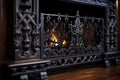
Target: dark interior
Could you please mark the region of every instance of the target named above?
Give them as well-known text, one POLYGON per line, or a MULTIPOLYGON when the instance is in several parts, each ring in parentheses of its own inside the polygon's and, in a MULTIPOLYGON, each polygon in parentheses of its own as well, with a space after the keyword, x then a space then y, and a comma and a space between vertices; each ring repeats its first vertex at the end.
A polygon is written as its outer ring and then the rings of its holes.
POLYGON ((105 17, 106 9, 104 7, 94 6, 79 3, 69 2, 71 1, 67 2, 60 0, 40 0, 40 5, 38 5, 42 8, 40 8, 40 12, 45 13, 51 13, 56 14, 60 13, 64 15, 65 14, 72 15, 73 15, 73 16, 77 14, 75 14, 78 9, 80 13, 80 16, 84 16, 95 17, 100 17, 104 18, 105 17))

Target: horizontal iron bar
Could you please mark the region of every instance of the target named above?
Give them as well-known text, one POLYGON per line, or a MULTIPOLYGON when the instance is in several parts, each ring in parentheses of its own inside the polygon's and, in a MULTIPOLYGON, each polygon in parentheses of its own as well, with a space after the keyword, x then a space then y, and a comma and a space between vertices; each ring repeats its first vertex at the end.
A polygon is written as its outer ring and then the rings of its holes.
MULTIPOLYGON (((41 16, 60 16, 57 14, 53 14, 41 13, 41 16)), ((80 18, 93 19, 104 20, 103 18, 90 17, 81 17, 80 15, 80 18)), ((75 16, 72 16, 68 15, 68 17, 73 18, 75 18, 75 16)), ((62 17, 66 17, 66 15, 59 15, 62 17)))
POLYGON ((58 65, 54 66, 50 66, 46 69, 48 70, 49 69, 58 68, 70 66, 75 65, 88 63, 95 62, 102 61, 102 59, 97 59, 95 60, 87 61, 75 63, 70 64, 58 65))
POLYGON ((36 59, 32 60, 28 60, 22 61, 16 61, 12 63, 11 62, 11 66, 10 64, 9 67, 13 67, 22 66, 31 65, 42 64, 46 64, 50 62, 49 60, 36 59))
MULTIPOLYGON (((57 14, 53 14, 41 13, 41 15, 46 16, 60 16, 57 14)), ((75 16, 72 16, 68 15, 68 17, 75 18, 75 16)), ((66 17, 66 15, 59 15, 62 17, 66 17)))
POLYGON ((100 55, 101 57, 102 53, 98 53, 94 54, 87 54, 75 55, 70 55, 66 56, 68 55, 64 56, 57 56, 58 57, 56 58, 56 56, 55 57, 51 57, 47 59, 52 59, 50 60, 54 59, 62 59, 69 58, 78 57, 91 56, 96 56, 100 55))

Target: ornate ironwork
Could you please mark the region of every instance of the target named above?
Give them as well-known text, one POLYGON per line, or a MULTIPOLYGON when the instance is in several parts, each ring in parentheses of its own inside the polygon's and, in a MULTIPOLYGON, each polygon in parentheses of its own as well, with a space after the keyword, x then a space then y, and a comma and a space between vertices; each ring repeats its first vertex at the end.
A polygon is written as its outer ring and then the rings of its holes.
POLYGON ((51 64, 50 68, 53 67, 60 66, 58 67, 63 66, 77 64, 89 62, 101 60, 100 56, 104 51, 104 19, 100 18, 88 17, 80 17, 79 15, 79 11, 78 11, 76 16, 60 15, 59 13, 58 15, 52 14, 46 14, 42 13, 41 16, 42 17, 41 21, 42 23, 40 24, 44 25, 42 31, 44 31, 44 35, 43 40, 44 41, 43 48, 43 52, 41 56, 41 58, 45 59, 49 59, 51 60, 51 64))
POLYGON ((120 62, 119 56, 120 56, 118 51, 117 48, 117 28, 116 13, 116 0, 113 1, 109 0, 108 5, 108 13, 109 11, 108 16, 108 23, 106 37, 106 43, 107 49, 105 55, 105 59, 106 67, 108 67, 112 64, 110 63, 114 64, 112 63, 116 64, 119 64, 120 62))
POLYGON ((39 0, 31 1, 33 0, 16 0, 16 18, 14 30, 15 30, 14 34, 15 38, 14 37, 15 53, 15 57, 16 55, 15 59, 18 60, 33 59, 39 58, 40 56, 40 34, 39 29, 40 31, 39 18, 39 12, 38 12, 39 10, 37 9, 38 7, 39 0))
MULTIPOLYGON (((20 60, 20 63, 10 64, 9 67, 11 71, 12 78, 24 80, 32 79, 41 80, 39 79, 46 80, 47 80, 47 74, 45 70, 48 65, 47 64, 46 66, 47 62, 40 63, 43 62, 38 60, 40 59, 47 59, 51 60, 49 68, 53 68, 65 66, 91 62, 100 61, 104 58, 100 55, 105 52, 104 51, 104 19, 102 18, 88 17, 82 17, 79 15, 79 11, 77 11, 77 15, 75 16, 64 15, 58 14, 50 14, 40 13, 39 4, 39 0, 15 0, 16 7, 15 14, 15 18, 14 35, 14 45, 15 57, 15 61, 19 61, 20 60), (37 62, 32 60, 37 59, 37 62), (21 60, 25 60, 25 62, 21 61, 21 60), (27 60, 31 60, 30 62, 27 60)), ((112 17, 113 18, 109 18, 109 25, 107 33, 107 44, 110 46, 107 46, 107 50, 111 49, 116 48, 116 37, 117 33, 116 31, 115 10, 114 12, 115 4, 111 4, 110 11, 110 17, 112 17)), ((69 1, 74 1, 84 3, 88 5, 95 5, 104 7, 108 6, 107 0, 71 0, 69 1)), ((105 54, 105 62, 109 62, 109 59, 106 58, 109 57, 115 56, 114 58, 117 64, 120 60, 117 58, 118 54, 109 54, 105 54)))
POLYGON ((86 63, 92 62, 101 61, 101 57, 102 59, 101 55, 95 54, 91 55, 80 55, 76 56, 75 54, 75 56, 71 56, 58 58, 52 58, 51 61, 50 66, 47 68, 51 68, 62 67, 70 65, 74 65, 86 63))
POLYGON ((116 51, 117 51, 117 28, 116 15, 116 5, 115 1, 113 2, 109 2, 109 10, 108 8, 109 12, 108 24, 107 31, 106 41, 107 45, 107 52, 116 51))

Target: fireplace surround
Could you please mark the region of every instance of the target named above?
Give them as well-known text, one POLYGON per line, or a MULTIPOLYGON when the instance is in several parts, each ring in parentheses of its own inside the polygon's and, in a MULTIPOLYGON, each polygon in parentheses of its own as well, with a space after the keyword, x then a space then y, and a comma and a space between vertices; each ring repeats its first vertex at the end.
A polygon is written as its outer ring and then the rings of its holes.
POLYGON ((13 0, 12 4, 13 10, 13 14, 12 12, 13 17, 9 16, 14 20, 9 22, 12 23, 10 30, 10 51, 11 51, 9 55, 10 57, 10 62, 8 65, 8 67, 11 73, 10 74, 11 80, 22 80, 26 79, 27 80, 35 79, 48 80, 46 70, 50 70, 52 69, 64 67, 68 67, 72 65, 78 65, 95 62, 102 62, 106 64, 106 66, 110 66, 110 64, 113 60, 116 64, 119 64, 119 55, 117 49, 117 34, 116 27, 117 21, 116 23, 115 1, 109 0, 71 0, 67 1, 63 0, 13 0))

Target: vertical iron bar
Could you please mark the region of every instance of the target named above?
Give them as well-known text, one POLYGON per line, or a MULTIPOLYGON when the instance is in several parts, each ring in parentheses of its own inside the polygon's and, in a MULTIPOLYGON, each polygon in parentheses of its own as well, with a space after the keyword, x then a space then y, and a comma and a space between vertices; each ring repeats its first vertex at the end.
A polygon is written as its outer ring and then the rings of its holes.
POLYGON ((41 56, 40 54, 41 58, 40 56, 41 59, 44 54, 44 49, 43 51, 44 47, 43 49, 44 41, 44 16, 41 12, 41 18, 40 16, 41 20, 41 45, 40 43, 41 47, 41 56))
POLYGON ((37 12, 36 10, 37 14, 37 27, 39 24, 39 0, 35 1, 37 2, 37 12))

